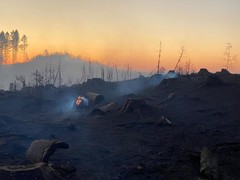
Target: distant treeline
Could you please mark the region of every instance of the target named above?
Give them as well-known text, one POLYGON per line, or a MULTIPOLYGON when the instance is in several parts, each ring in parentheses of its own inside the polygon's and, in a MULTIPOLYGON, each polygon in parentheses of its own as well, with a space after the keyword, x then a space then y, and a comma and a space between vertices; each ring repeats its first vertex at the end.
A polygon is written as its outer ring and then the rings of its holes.
POLYGON ((17 29, 10 32, 11 33, 2 31, 0 34, 0 65, 3 64, 7 64, 16 63, 17 61, 17 57, 19 50, 23 53, 23 58, 25 62, 28 59, 27 55, 26 50, 28 46, 28 39, 26 35, 24 34, 20 39, 20 35, 17 29))
POLYGON ((24 64, 25 71, 18 71, 21 65, 15 66, 15 79, 11 81, 13 83, 16 90, 19 90, 25 87, 36 87, 41 86, 52 85, 56 87, 61 87, 62 85, 69 86, 76 84, 80 84, 87 81, 88 79, 99 78, 105 81, 110 82, 123 81, 132 79, 137 78, 141 75, 146 75, 149 73, 136 71, 131 68, 129 64, 127 64, 123 67, 119 67, 113 63, 105 64, 105 65, 93 60, 88 60, 78 56, 74 56, 70 54, 66 53, 49 53, 46 49, 44 54, 40 54, 32 58, 29 62, 24 64))

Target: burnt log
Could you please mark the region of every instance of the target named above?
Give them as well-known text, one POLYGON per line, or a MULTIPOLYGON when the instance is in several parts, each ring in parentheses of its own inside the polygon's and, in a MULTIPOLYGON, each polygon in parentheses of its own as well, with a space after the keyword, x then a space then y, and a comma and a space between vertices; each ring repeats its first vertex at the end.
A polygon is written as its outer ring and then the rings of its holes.
POLYGON ((48 161, 51 155, 53 155, 56 150, 60 148, 61 149, 67 149, 69 148, 68 144, 65 143, 60 141, 54 140, 36 140, 32 142, 32 143, 28 149, 26 153, 26 156, 28 160, 34 163, 43 162, 48 163, 48 161))
POLYGON ((57 178, 51 176, 51 172, 52 170, 45 164, 47 163, 35 163, 37 164, 25 165, 20 165, 2 166, 0 168, 0 179, 10 180, 23 179, 27 179, 46 180, 48 180, 46 179, 52 180, 57 178))
POLYGON ((18 165, 0 166, 0 179, 3 180, 32 180, 30 179, 39 180, 62 180, 67 179, 64 177, 71 177, 76 171, 77 170, 73 167, 68 165, 60 165, 60 166, 52 164, 48 164, 41 162, 42 163, 38 163, 26 165, 18 165))
POLYGON ((95 104, 99 103, 104 100, 104 96, 100 94, 93 92, 89 92, 88 91, 87 96, 90 102, 91 102, 95 104))
POLYGON ((106 115, 106 113, 113 112, 115 109, 116 111, 117 105, 117 103, 113 102, 112 102, 108 104, 98 108, 94 109, 93 110, 91 113, 91 115, 106 115))

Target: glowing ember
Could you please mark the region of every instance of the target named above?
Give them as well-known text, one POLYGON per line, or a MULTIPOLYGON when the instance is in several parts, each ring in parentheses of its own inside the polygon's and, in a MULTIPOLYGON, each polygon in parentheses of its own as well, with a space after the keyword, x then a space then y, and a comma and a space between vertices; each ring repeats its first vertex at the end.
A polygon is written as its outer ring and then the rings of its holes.
POLYGON ((87 98, 86 98, 82 96, 78 96, 76 100, 74 102, 77 108, 78 107, 87 107, 89 103, 87 98))
POLYGON ((79 96, 78 97, 75 103, 76 103, 76 104, 78 107, 81 103, 83 99, 83 97, 79 96))

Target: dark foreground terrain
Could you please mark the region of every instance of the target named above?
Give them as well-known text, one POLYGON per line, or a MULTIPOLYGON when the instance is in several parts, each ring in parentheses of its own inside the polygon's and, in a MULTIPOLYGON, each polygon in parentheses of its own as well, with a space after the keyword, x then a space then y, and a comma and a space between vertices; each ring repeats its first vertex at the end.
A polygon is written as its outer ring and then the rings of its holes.
MULTIPOLYGON (((123 90, 117 91, 120 87, 113 83, 108 83, 97 80, 93 80, 84 84, 67 88, 57 89, 50 87, 34 92, 1 92, 0 97, 0 166, 27 164, 31 164, 26 158, 26 150, 34 140, 42 139, 63 141, 69 145, 69 149, 59 149, 50 157, 50 162, 57 164, 69 164, 78 170, 71 176, 65 178, 76 179, 200 179, 215 179, 222 178, 213 175, 205 176, 200 173, 200 153, 204 147, 211 147, 215 145, 232 143, 237 146, 240 141, 240 93, 239 76, 219 75, 221 82, 215 79, 209 79, 207 75, 198 74, 198 75, 187 76, 164 80, 158 84, 143 86, 150 81, 140 77, 138 84, 144 87, 133 92, 124 90, 131 86, 137 87, 133 84, 124 84, 123 90), (98 104, 90 103, 89 107, 77 109, 71 108, 72 101, 79 95, 85 95, 90 90, 104 95, 105 99, 98 104), (91 113, 93 109, 112 102, 116 102, 116 108, 110 112, 103 113, 99 112, 91 113), (130 105, 124 109, 124 105, 129 97, 131 101, 141 98, 146 104, 140 105, 130 105), (167 123, 161 120, 168 119, 167 123)), ((224 152, 224 156, 229 156, 228 151, 224 152)), ((238 174, 233 174, 232 177, 239 177, 238 174)), ((230 174, 226 179, 233 179, 230 174)), ((233 154, 239 159, 239 154, 233 154)), ((230 169, 232 164, 228 161, 230 169)))

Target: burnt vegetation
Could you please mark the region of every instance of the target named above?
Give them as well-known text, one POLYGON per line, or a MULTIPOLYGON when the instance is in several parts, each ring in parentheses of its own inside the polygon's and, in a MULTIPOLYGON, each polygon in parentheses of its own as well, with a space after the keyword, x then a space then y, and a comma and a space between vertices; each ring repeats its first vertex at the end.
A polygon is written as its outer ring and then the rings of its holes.
MULTIPOLYGON (((202 69, 197 73, 182 75, 176 74, 172 71, 164 75, 156 74, 150 77, 142 77, 129 80, 108 81, 98 78, 87 79, 85 82, 68 86, 61 85, 61 63, 55 68, 47 65, 45 73, 41 73, 37 70, 31 74, 32 86, 26 80, 22 75, 16 77, 22 88, 18 91, 0 91, 0 154, 1 158, 0 175, 1 179, 22 179, 26 178, 45 179, 190 179, 229 179, 239 177, 239 163, 235 161, 240 157, 237 152, 239 148, 240 134, 238 130, 240 126, 239 120, 240 84, 240 76, 224 69, 216 73, 211 73, 206 69, 202 69), (85 103, 78 107, 75 101, 80 95, 79 104, 85 103), (229 165, 224 165, 225 161, 229 165), (84 99, 88 100, 87 104, 84 99)), ((125 68, 127 72, 123 78, 128 77, 130 68, 125 68)))
MULTIPOLYGON (((227 68, 213 74, 203 67, 196 74, 191 59, 182 64, 182 60, 187 50, 182 46, 174 70, 164 73, 165 69, 160 66, 162 49, 161 42, 157 66, 150 75, 144 76, 137 72, 133 71, 129 65, 120 68, 113 64, 103 65, 97 62, 90 61, 82 61, 78 74, 78 79, 72 80, 63 75, 65 69, 62 64, 61 58, 71 56, 67 54, 49 54, 47 50, 41 55, 34 57, 42 60, 54 57, 59 59, 58 64, 53 64, 49 60, 42 69, 37 69, 29 74, 16 75, 14 82, 10 83, 9 91, 0 91, 0 179, 119 179, 204 179, 219 180, 238 179, 240 166, 238 160, 240 156, 239 152, 240 131, 239 113, 240 101, 240 75, 230 73, 227 68)), ((232 63, 234 58, 231 54, 231 47, 228 43, 224 59, 228 69, 232 63)))

